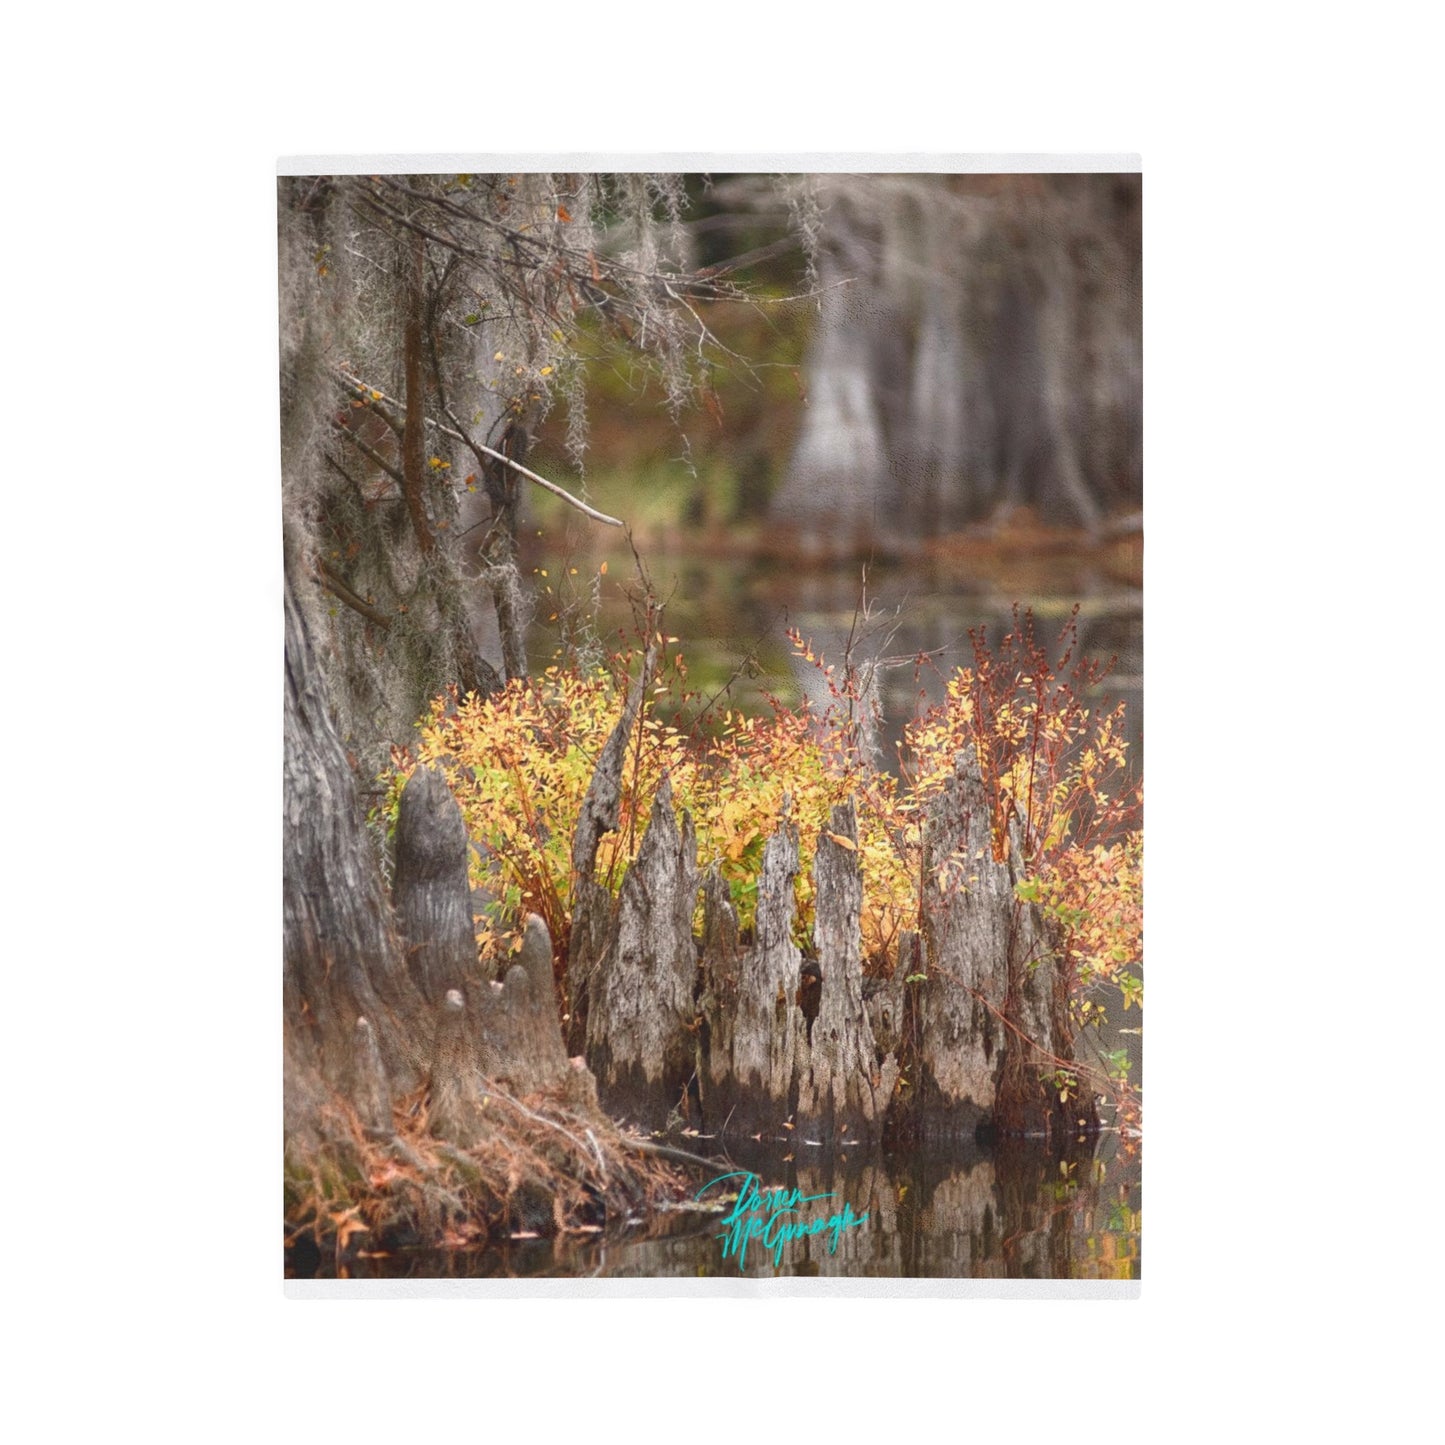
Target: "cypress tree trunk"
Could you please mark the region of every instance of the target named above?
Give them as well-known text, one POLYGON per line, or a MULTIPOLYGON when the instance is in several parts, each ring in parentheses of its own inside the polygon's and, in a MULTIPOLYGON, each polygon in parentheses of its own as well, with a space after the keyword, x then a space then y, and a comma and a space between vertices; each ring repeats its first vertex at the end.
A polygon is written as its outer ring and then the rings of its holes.
POLYGON ((1111 513, 1137 509, 1142 493, 1141 422, 1140 188, 1137 176, 1059 176, 996 177, 853 176, 828 178, 819 270, 825 289, 807 360, 810 400, 783 484, 771 503, 774 520, 806 551, 847 553, 864 537, 902 544, 1025 507, 1052 525, 1101 534, 1111 513))
POLYGON ((680 1108, 693 1082, 697 1065, 694 1024, 697 959, 691 929, 697 893, 696 841, 690 816, 684 811, 680 828, 673 811, 671 785, 663 778, 640 850, 623 881, 616 924, 594 978, 587 1036, 587 1059, 608 1104, 657 1129, 674 1108, 680 1108))
POLYGON ((420 1059, 411 1035, 424 1001, 406 971, 377 859, 361 822, 362 812, 353 776, 331 716, 304 610, 297 596, 295 578, 288 570, 285 598, 285 710, 283 866, 283 990, 288 1044, 332 1080, 340 1080, 351 1066, 358 1017, 367 1018, 384 1068, 403 1089, 416 1083, 420 1059))
POLYGON ((892 1059, 879 1068, 876 1045, 864 1001, 860 933, 863 882, 857 846, 857 826, 854 802, 832 808, 829 830, 820 835, 814 867, 815 899, 814 948, 821 977, 816 1016, 809 1019, 801 976, 797 1004, 805 1019, 805 1047, 800 1060, 798 1123, 822 1138, 875 1138, 879 1135, 897 1071, 892 1059))

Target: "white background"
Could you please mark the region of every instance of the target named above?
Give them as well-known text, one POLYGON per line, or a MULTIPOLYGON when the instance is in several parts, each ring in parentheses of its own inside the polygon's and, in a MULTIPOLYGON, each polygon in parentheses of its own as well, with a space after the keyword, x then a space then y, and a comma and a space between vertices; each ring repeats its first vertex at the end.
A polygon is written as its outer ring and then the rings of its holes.
POLYGON ((30 1421, 22 1438, 312 1439, 506 1430, 581 1435, 612 1414, 632 1436, 917 1437, 1112 1435, 1130 1439, 1419 1437, 1426 1370, 1436 1370, 1438 1281, 1439 613, 1430 604, 1440 518, 1438 152, 1423 147, 1439 81, 1413 6, 1376 4, 1366 22, 1294 5, 953 7, 935 12, 763 6, 549 9, 361 4, 320 8, 128 6, 13 21, 7 44, 7 636, 8 966, 6 1076, 11 1414, 30 1421), (1140 152, 1145 171, 1149 1046, 1143 1299, 1132 1303, 914 1301, 286 1302, 280 1280, 279 864, 281 585, 275 374, 274 165, 288 153, 577 151, 1140 152))

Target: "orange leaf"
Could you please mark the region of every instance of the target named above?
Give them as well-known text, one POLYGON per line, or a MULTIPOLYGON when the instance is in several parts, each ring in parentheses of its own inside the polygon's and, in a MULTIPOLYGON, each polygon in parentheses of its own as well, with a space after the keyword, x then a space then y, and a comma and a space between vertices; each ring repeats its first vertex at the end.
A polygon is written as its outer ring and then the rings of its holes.
POLYGON ((557 219, 563 223, 571 223, 572 217, 564 205, 559 204, 557 208, 557 219))
POLYGON ((356 1217, 359 1213, 359 1205, 339 1213, 331 1213, 330 1218, 337 1226, 338 1248, 345 1249, 351 1236, 356 1233, 369 1232, 369 1227, 356 1217))
POLYGON ((828 830, 824 830, 826 836, 840 846, 849 851, 857 851, 857 844, 847 837, 828 830))

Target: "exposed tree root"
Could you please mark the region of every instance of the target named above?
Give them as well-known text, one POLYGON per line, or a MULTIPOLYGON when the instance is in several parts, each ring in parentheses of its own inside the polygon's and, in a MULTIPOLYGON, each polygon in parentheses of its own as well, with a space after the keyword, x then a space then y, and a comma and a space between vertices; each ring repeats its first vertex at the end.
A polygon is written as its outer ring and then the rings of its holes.
POLYGON ((466 1148, 432 1136, 429 1092, 421 1088, 395 1102, 394 1135, 386 1139, 367 1129, 349 1102, 335 1093, 309 1113, 317 1128, 289 1140, 285 1171, 285 1236, 287 1248, 314 1250, 336 1264, 411 1248, 464 1248, 511 1235, 551 1236, 593 1232, 690 1192, 688 1180, 654 1151, 641 1149, 600 1113, 574 1111, 558 1094, 537 1094, 522 1100, 490 1091, 481 1102, 482 1128, 466 1148))

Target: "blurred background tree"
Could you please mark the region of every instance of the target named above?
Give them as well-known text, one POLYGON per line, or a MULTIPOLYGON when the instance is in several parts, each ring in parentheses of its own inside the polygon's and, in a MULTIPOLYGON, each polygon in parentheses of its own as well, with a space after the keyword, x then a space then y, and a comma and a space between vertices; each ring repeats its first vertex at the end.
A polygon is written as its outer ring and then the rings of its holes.
MULTIPOLYGON (((813 553, 850 554, 879 543, 903 547, 980 523, 1022 520, 1097 536, 1135 524, 1142 493, 1141 190, 1138 175, 904 175, 687 177, 689 208, 674 231, 692 266, 727 266, 767 308, 726 303, 700 307, 713 334, 728 344, 706 371, 684 444, 672 424, 677 418, 631 369, 601 368, 591 381, 610 406, 595 428, 588 464, 606 487, 614 469, 656 475, 680 461, 705 477, 712 496, 661 509, 674 522, 714 521, 765 527, 774 538, 813 553)), ((673 470, 674 496, 686 473, 673 470)))
POLYGON ((1082 176, 890 176, 825 178, 818 186, 821 226, 820 280, 828 287, 806 359, 811 403, 773 510, 815 545, 851 531, 896 539, 933 536, 1029 507, 1042 522, 1099 532, 1111 516, 1140 506, 1142 406, 1139 177, 1082 176))

